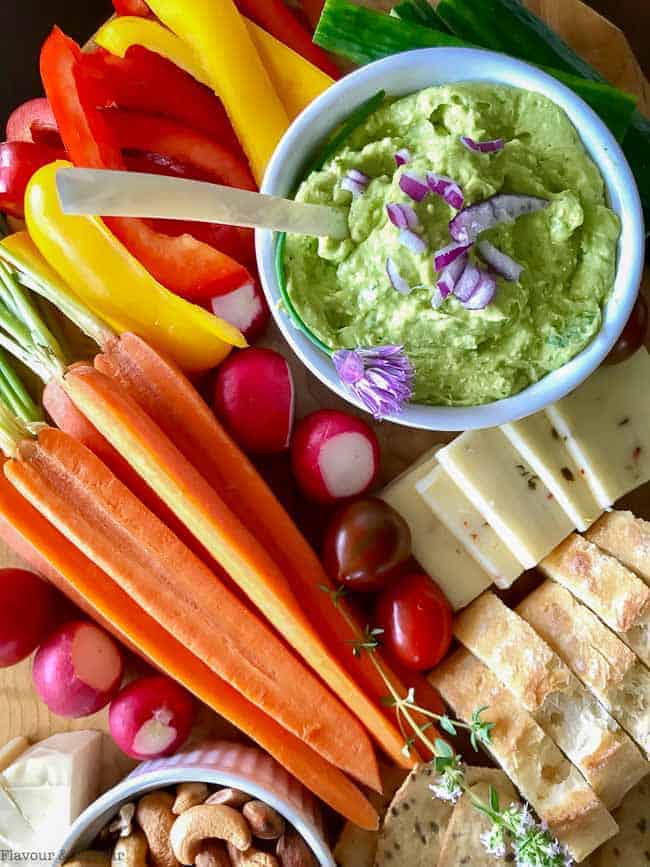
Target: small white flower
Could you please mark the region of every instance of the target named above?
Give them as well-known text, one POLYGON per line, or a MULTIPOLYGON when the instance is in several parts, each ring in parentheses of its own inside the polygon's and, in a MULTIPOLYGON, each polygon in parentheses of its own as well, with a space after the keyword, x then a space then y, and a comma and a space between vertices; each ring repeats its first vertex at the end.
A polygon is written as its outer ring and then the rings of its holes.
POLYGON ((504 836, 503 829, 495 823, 490 830, 481 834, 480 841, 488 853, 498 858, 502 858, 506 856, 507 848, 504 836))
POLYGON ((450 787, 447 782, 447 779, 443 777, 438 784, 431 784, 429 788, 436 798, 450 802, 454 804, 459 800, 463 793, 462 789, 458 786, 454 787, 450 787))

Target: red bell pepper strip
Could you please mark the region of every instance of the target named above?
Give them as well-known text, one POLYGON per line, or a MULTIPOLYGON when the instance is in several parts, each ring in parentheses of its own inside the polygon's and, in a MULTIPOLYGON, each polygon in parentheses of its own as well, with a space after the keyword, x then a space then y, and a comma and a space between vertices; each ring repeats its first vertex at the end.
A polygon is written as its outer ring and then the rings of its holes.
MULTIPOLYGON (((207 137, 167 119, 139 113, 108 109, 104 115, 116 136, 128 167, 132 170, 203 180, 251 190, 257 189, 247 164, 243 162, 207 137)), ((147 221, 158 231, 174 237, 186 233, 232 257, 250 269, 255 270, 254 235, 252 230, 209 223, 171 220, 147 221)))
POLYGON ((234 0, 241 13, 251 19, 278 39, 333 78, 337 79, 341 77, 341 70, 336 66, 327 53, 313 43, 311 35, 299 22, 282 0, 234 0))
MULTIPOLYGON (((95 107, 102 96, 97 80, 85 75, 80 47, 56 27, 45 42, 41 54, 41 72, 43 83, 69 157, 74 164, 82 167, 125 170, 126 166, 121 154, 119 143, 102 111, 95 107)), ((105 221, 109 228, 127 248, 160 283, 182 297, 196 301, 224 293, 253 280, 246 268, 230 257, 188 235, 172 238, 157 232, 142 220, 129 218, 113 218, 105 221)))
POLYGON ((113 0, 113 4, 116 14, 121 15, 126 15, 142 17, 147 17, 151 14, 148 5, 142 0, 113 0))
POLYGON ((247 163, 235 156, 224 147, 201 133, 168 119, 138 112, 127 112, 117 109, 108 109, 103 114, 122 150, 157 153, 194 167, 206 178, 214 182, 253 191, 257 188, 247 163))
POLYGON ((311 26, 315 30, 320 19, 324 4, 324 0, 302 0, 302 9, 311 26))
POLYGON ((66 156, 62 150, 58 151, 47 146, 27 141, 12 141, 0 144, 0 210, 20 219, 24 218, 24 196, 26 188, 33 174, 44 165, 66 156))
POLYGON ((205 134, 241 158, 245 157, 222 103, 213 92, 167 59, 138 45, 129 46, 124 58, 112 55, 102 49, 83 55, 84 74, 96 76, 104 85, 109 101, 106 105, 116 105, 121 108, 167 117, 205 134))

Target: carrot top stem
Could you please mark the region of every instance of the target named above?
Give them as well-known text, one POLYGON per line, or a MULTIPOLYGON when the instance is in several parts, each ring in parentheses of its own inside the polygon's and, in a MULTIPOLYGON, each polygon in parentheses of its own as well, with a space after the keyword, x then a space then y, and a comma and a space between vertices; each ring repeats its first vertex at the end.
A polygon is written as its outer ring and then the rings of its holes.
POLYGON ((0 399, 0 450, 8 457, 16 457, 18 453, 19 447, 21 442, 26 439, 32 438, 34 434, 26 422, 9 409, 7 405, 0 399))
POLYGON ((0 243, 0 259, 5 261, 4 269, 7 263, 13 266, 15 278, 21 286, 32 291, 52 304, 87 336, 102 347, 115 336, 115 332, 98 317, 91 312, 72 290, 67 288, 62 280, 53 281, 47 278, 44 272, 35 268, 26 257, 20 256, 15 249, 0 243))

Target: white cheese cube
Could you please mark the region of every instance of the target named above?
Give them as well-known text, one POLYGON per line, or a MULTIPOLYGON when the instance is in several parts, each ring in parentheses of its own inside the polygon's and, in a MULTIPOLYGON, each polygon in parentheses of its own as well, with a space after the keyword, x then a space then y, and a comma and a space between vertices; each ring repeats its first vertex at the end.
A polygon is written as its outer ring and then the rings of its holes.
POLYGON ((601 514, 602 510, 578 465, 568 450, 562 438, 545 413, 538 413, 525 419, 503 426, 502 431, 524 459, 547 487, 578 530, 584 531, 594 523, 601 514))
POLYGON ((533 568, 573 530, 572 522, 539 477, 521 456, 499 428, 464 433, 437 454, 438 460, 519 561, 527 568, 533 568))
POLYGON ((510 587, 523 571, 523 566, 513 555, 494 530, 442 466, 437 465, 433 470, 416 484, 417 491, 438 518, 471 555, 493 579, 497 586, 504 588, 510 587))
POLYGON ((650 480, 650 357, 643 347, 630 359, 618 365, 605 365, 598 370, 576 391, 546 410, 551 423, 562 436, 602 509, 609 508, 621 497, 650 480))

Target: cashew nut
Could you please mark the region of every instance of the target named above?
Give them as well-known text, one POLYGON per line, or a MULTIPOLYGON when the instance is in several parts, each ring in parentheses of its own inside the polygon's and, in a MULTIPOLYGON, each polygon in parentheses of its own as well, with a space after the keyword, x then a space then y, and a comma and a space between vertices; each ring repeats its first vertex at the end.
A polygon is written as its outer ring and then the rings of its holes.
POLYGON ((111 867, 146 867, 148 851, 148 845, 144 833, 139 830, 135 830, 130 836, 119 839, 114 848, 111 863, 111 867))
POLYGON ((204 803, 214 805, 223 805, 238 809, 244 806, 247 802, 253 800, 251 796, 237 789, 231 788, 222 788, 211 795, 204 803))
POLYGON ((218 840, 210 840, 204 842, 201 847, 195 858, 195 867, 232 867, 232 863, 229 856, 225 843, 218 840))
POLYGON ((111 867, 111 860, 109 855, 105 852, 93 850, 84 850, 65 862, 64 867, 111 867))
POLYGON ((277 844, 276 851, 281 867, 318 867, 316 859, 302 837, 292 828, 288 828, 280 839, 277 844))
POLYGON ((127 803, 121 807, 117 818, 111 822, 106 830, 108 835, 117 834, 121 837, 128 837, 132 832, 132 826, 135 813, 135 804, 131 803, 127 803))
POLYGON ((207 784, 199 782, 181 783, 176 790, 176 798, 172 807, 172 812, 177 816, 181 814, 191 807, 201 804, 206 800, 209 794, 209 789, 207 784))
POLYGON ((178 867, 178 862, 175 857, 170 841, 170 833, 176 817, 172 814, 173 796, 165 791, 157 791, 146 795, 139 801, 136 810, 136 818, 145 835, 149 847, 150 859, 152 867, 178 867))
POLYGON ((249 822, 254 837, 263 840, 276 840, 282 836, 285 830, 285 822, 282 816, 270 806, 259 800, 252 800, 243 806, 243 816, 249 822))
POLYGON ((178 817, 171 828, 170 839, 173 852, 180 863, 187 865, 192 865, 203 841, 210 839, 226 840, 238 851, 245 851, 251 846, 252 836, 250 826, 240 813, 228 806, 203 804, 191 808, 178 817))
POLYGON ((251 848, 243 852, 235 849, 229 843, 228 848, 230 858, 234 867, 279 867, 279 863, 276 857, 270 854, 251 848))

